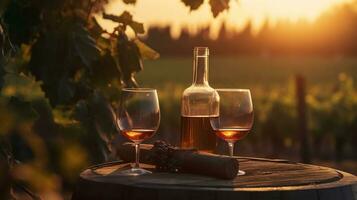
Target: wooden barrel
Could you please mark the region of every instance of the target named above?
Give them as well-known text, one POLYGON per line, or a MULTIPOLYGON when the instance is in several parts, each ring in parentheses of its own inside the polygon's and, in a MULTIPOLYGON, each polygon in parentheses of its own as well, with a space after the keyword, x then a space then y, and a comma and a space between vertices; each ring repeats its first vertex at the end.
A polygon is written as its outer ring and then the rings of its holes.
MULTIPOLYGON (((119 176, 117 172, 128 167, 128 165, 120 162, 107 163, 89 168, 80 174, 79 182, 76 190, 73 195, 72 200, 85 200, 98 199, 109 200, 113 199, 120 200, 192 200, 196 199, 201 200, 274 200, 357 200, 357 177, 348 173, 325 167, 291 162, 286 160, 276 160, 253 158, 239 158, 240 166, 242 170, 246 171, 246 175, 237 177, 233 180, 222 180, 189 174, 157 173, 134 177, 119 176)), ((154 170, 152 166, 145 165, 145 167, 154 170)))

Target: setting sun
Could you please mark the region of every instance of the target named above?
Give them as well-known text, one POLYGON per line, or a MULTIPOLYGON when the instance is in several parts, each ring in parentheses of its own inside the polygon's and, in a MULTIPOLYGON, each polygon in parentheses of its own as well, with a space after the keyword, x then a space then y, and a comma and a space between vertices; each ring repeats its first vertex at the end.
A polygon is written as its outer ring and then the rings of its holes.
MULTIPOLYGON (((175 37, 179 36, 182 28, 187 28, 191 33, 195 33, 198 29, 209 25, 211 28, 211 36, 216 37, 222 22, 225 22, 230 29, 241 30, 248 22, 252 22, 252 27, 255 32, 268 20, 272 25, 280 20, 286 20, 295 21, 299 20, 312 21, 317 18, 320 14, 336 5, 350 1, 348 0, 301 0, 297 1, 293 0, 247 0, 231 1, 229 11, 222 14, 215 19, 212 16, 207 1, 197 10, 192 12, 180 1, 171 1, 163 0, 147 1, 139 0, 135 6, 129 6, 124 4, 120 1, 116 0, 107 6, 106 12, 118 14, 125 10, 133 12, 138 20, 142 22, 147 26, 153 25, 166 26, 171 26, 171 34, 175 37)), ((100 23, 104 25, 107 29, 111 30, 114 25, 110 22, 106 20, 100 20, 100 23)))

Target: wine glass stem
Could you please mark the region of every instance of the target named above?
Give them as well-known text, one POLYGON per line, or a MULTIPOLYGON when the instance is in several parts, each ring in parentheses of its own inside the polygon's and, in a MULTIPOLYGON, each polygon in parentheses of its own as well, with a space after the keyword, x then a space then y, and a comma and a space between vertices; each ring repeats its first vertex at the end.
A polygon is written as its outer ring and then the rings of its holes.
POLYGON ((135 159, 135 163, 134 168, 140 168, 139 164, 139 160, 140 156, 139 157, 140 151, 140 145, 139 147, 140 143, 135 143, 135 154, 136 152, 135 159))
POLYGON ((228 144, 229 150, 229 154, 232 158, 233 157, 234 147, 234 143, 232 142, 227 142, 228 144))

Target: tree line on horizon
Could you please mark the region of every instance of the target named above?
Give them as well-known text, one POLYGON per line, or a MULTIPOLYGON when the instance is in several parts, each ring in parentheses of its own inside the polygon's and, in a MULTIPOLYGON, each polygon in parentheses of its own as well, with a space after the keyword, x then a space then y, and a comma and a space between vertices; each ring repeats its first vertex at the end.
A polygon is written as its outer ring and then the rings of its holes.
POLYGON ((191 35, 187 29, 183 29, 179 37, 175 39, 170 35, 170 27, 152 27, 148 28, 147 37, 143 40, 164 55, 191 55, 193 47, 202 45, 210 47, 215 54, 226 55, 262 55, 266 56, 275 55, 311 55, 334 56, 353 56, 357 55, 357 9, 355 9, 354 4, 344 4, 324 13, 313 22, 301 21, 294 22, 282 20, 271 26, 267 20, 256 35, 252 33, 252 24, 248 22, 243 30, 239 31, 230 31, 225 24, 221 25, 217 39, 213 39, 209 37, 209 27, 202 28, 195 35, 191 35))

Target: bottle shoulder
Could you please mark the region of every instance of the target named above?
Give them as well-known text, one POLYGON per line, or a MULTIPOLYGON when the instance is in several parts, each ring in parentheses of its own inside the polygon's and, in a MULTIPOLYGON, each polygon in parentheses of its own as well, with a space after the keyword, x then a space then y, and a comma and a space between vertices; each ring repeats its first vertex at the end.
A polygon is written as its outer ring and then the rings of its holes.
POLYGON ((218 95, 215 89, 211 87, 208 85, 191 85, 191 86, 185 89, 183 93, 183 97, 184 96, 195 94, 202 94, 200 95, 206 94, 213 95, 211 94, 216 94, 218 95))
POLYGON ((191 86, 184 91, 182 96, 181 109, 181 115, 183 116, 196 117, 200 117, 204 116, 207 117, 214 116, 218 116, 219 112, 219 96, 217 92, 217 91, 210 87, 203 87, 191 86))

